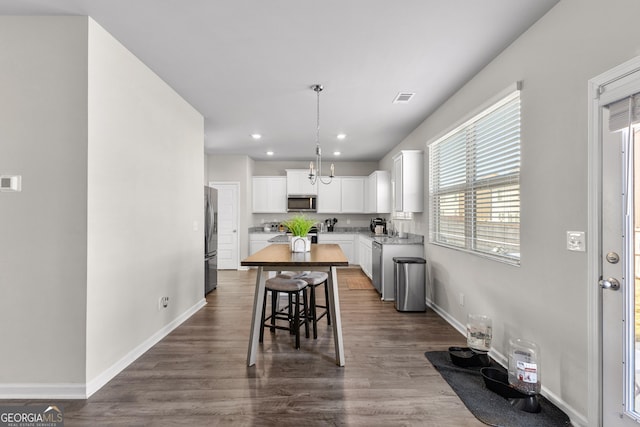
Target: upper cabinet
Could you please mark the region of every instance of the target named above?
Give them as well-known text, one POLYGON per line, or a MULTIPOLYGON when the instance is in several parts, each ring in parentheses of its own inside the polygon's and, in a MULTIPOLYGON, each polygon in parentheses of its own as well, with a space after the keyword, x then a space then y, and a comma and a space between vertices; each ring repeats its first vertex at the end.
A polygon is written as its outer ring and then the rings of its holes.
POLYGON ((375 171, 369 175, 366 190, 366 195, 365 200, 366 204, 365 209, 367 213, 390 213, 392 204, 391 197, 391 184, 390 173, 387 171, 375 171))
POLYGON ((365 213, 365 193, 367 178, 365 177, 341 177, 341 213, 365 213))
POLYGON ((320 183, 318 188, 317 209, 317 213, 340 213, 342 210, 342 200, 341 183, 342 177, 334 177, 329 184, 324 184, 320 183))
POLYGON ((287 169, 287 176, 256 176, 252 178, 252 212, 257 213, 287 213, 287 195, 317 195, 317 213, 353 213, 357 214, 374 213, 391 213, 391 182, 390 173, 386 171, 376 171, 368 176, 348 176, 334 177, 329 184, 318 183, 312 186, 309 182, 307 170, 299 170, 287 169))
POLYGON ((319 184, 318 190, 317 213, 365 213, 365 192, 367 177, 334 177, 329 184, 319 184))
POLYGON ((252 209, 254 213, 287 213, 287 181, 285 177, 281 176, 256 176, 252 178, 252 209))
POLYGON ((290 195, 317 195, 317 185, 312 185, 309 180, 309 171, 305 169, 286 169, 286 193, 290 195))
POLYGON ((422 212, 424 199, 423 158, 423 152, 420 150, 402 150, 393 157, 394 167, 393 171, 394 189, 394 210, 397 212, 422 212))

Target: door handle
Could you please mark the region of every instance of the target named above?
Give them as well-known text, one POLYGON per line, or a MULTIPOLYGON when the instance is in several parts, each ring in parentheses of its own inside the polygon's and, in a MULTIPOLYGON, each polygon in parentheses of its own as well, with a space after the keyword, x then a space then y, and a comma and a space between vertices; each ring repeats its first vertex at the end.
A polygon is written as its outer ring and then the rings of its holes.
POLYGON ((599 286, 603 289, 615 290, 619 290, 620 288, 620 283, 617 279, 613 278, 609 278, 607 279, 601 279, 599 282, 599 286))

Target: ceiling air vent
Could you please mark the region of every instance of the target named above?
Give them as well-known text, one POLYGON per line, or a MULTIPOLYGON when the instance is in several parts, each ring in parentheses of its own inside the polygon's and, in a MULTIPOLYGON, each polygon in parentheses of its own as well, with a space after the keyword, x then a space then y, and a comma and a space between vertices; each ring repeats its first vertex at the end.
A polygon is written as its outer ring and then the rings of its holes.
POLYGON ((399 103, 408 103, 412 98, 415 94, 413 93, 401 92, 394 98, 393 102, 394 104, 399 103))

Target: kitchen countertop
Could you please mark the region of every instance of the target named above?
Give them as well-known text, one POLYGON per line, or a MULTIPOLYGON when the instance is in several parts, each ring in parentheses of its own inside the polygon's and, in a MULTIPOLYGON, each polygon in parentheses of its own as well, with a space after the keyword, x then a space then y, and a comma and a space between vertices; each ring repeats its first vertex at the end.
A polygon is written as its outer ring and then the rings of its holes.
MULTIPOLYGON (((332 232, 318 232, 319 235, 355 234, 364 235, 370 238, 374 241, 384 244, 400 245, 415 244, 424 244, 424 236, 409 233, 407 238, 401 238, 396 236, 380 235, 373 234, 367 227, 341 227, 332 232)), ((288 241, 288 236, 284 233, 276 230, 270 231, 264 231, 263 227, 252 227, 248 229, 250 233, 275 235, 272 239, 269 239, 269 242, 276 243, 284 243, 288 241)))

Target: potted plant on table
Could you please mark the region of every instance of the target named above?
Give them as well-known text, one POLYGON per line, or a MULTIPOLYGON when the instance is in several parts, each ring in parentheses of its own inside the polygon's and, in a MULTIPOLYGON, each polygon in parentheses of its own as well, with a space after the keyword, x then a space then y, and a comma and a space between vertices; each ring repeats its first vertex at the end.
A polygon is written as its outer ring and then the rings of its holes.
POLYGON ((311 247, 311 242, 308 236, 309 231, 315 226, 316 222, 315 220, 302 214, 298 214, 286 220, 282 224, 287 227, 292 234, 290 245, 292 252, 309 252, 311 247))

